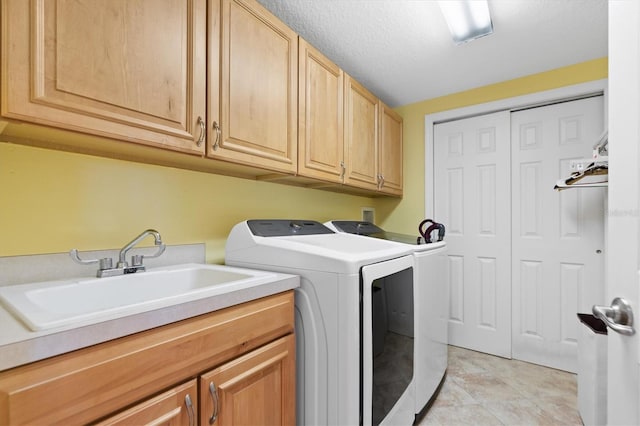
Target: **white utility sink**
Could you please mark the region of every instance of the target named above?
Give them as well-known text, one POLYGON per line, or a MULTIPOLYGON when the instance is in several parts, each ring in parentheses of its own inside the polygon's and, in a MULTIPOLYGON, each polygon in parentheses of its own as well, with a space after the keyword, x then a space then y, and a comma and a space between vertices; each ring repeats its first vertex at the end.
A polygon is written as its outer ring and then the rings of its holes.
POLYGON ((244 269, 220 265, 184 264, 167 267, 150 269, 144 272, 105 278, 91 278, 33 283, 0 287, 0 299, 6 307, 35 331, 70 325, 86 325, 170 306, 245 289, 273 281, 277 274, 270 272, 244 269))

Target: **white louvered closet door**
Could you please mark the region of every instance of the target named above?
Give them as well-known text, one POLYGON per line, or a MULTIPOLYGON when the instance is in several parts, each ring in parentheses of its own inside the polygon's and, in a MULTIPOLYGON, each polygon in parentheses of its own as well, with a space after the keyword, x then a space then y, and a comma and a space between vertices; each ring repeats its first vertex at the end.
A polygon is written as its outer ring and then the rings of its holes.
POLYGON ((593 304, 608 305, 604 297, 604 188, 569 189, 559 192, 552 190, 556 181, 570 174, 570 159, 591 158, 592 148, 604 128, 603 96, 589 98, 515 112, 511 114, 512 161, 512 201, 513 221, 512 262, 513 290, 513 358, 574 372, 577 368, 577 337, 580 325, 576 317, 577 312, 590 313, 593 304))
POLYGON ((511 354, 511 262, 510 254, 511 234, 510 199, 511 189, 509 152, 510 148, 509 111, 434 125, 435 201, 435 220, 445 224, 448 253, 450 300, 449 343, 455 345, 509 358, 511 354))

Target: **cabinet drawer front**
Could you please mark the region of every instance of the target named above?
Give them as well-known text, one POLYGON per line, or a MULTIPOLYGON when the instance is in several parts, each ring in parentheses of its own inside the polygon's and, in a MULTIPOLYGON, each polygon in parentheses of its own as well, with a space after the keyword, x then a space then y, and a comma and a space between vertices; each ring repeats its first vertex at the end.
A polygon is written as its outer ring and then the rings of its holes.
POLYGON ((46 419, 46 423, 87 423, 103 417, 181 382, 202 372, 285 335, 293 332, 293 292, 289 291, 119 339, 0 373, 0 424, 37 424, 46 419))

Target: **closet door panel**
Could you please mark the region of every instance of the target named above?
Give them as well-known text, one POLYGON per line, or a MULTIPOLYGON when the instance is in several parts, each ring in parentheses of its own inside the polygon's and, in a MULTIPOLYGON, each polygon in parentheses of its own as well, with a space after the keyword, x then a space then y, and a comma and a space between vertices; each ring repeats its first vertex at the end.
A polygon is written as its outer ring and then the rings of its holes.
POLYGON ((513 263, 513 357, 519 359, 568 371, 575 372, 577 367, 577 343, 578 329, 577 312, 590 312, 593 304, 607 305, 603 295, 604 269, 604 205, 605 190, 601 188, 570 189, 559 192, 553 190, 556 180, 569 175, 571 161, 591 157, 593 145, 598 139, 604 127, 603 100, 601 96, 520 111, 512 113, 513 229, 512 251, 513 263))
POLYGON ((509 111, 435 125, 435 219, 447 226, 447 243, 449 260, 450 294, 449 343, 468 348, 505 357, 511 357, 510 212, 509 111))

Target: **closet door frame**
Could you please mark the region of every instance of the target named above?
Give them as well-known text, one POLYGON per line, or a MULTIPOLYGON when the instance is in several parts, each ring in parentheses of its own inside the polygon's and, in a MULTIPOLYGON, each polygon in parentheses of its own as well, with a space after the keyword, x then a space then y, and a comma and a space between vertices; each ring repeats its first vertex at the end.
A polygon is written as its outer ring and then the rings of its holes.
POLYGON ((513 110, 556 102, 564 101, 591 95, 602 94, 604 98, 605 126, 608 121, 607 113, 608 109, 607 78, 588 82, 529 94, 471 106, 425 115, 425 217, 432 218, 434 214, 435 193, 434 180, 435 175, 434 158, 434 125, 438 123, 476 116, 504 110, 513 110))

